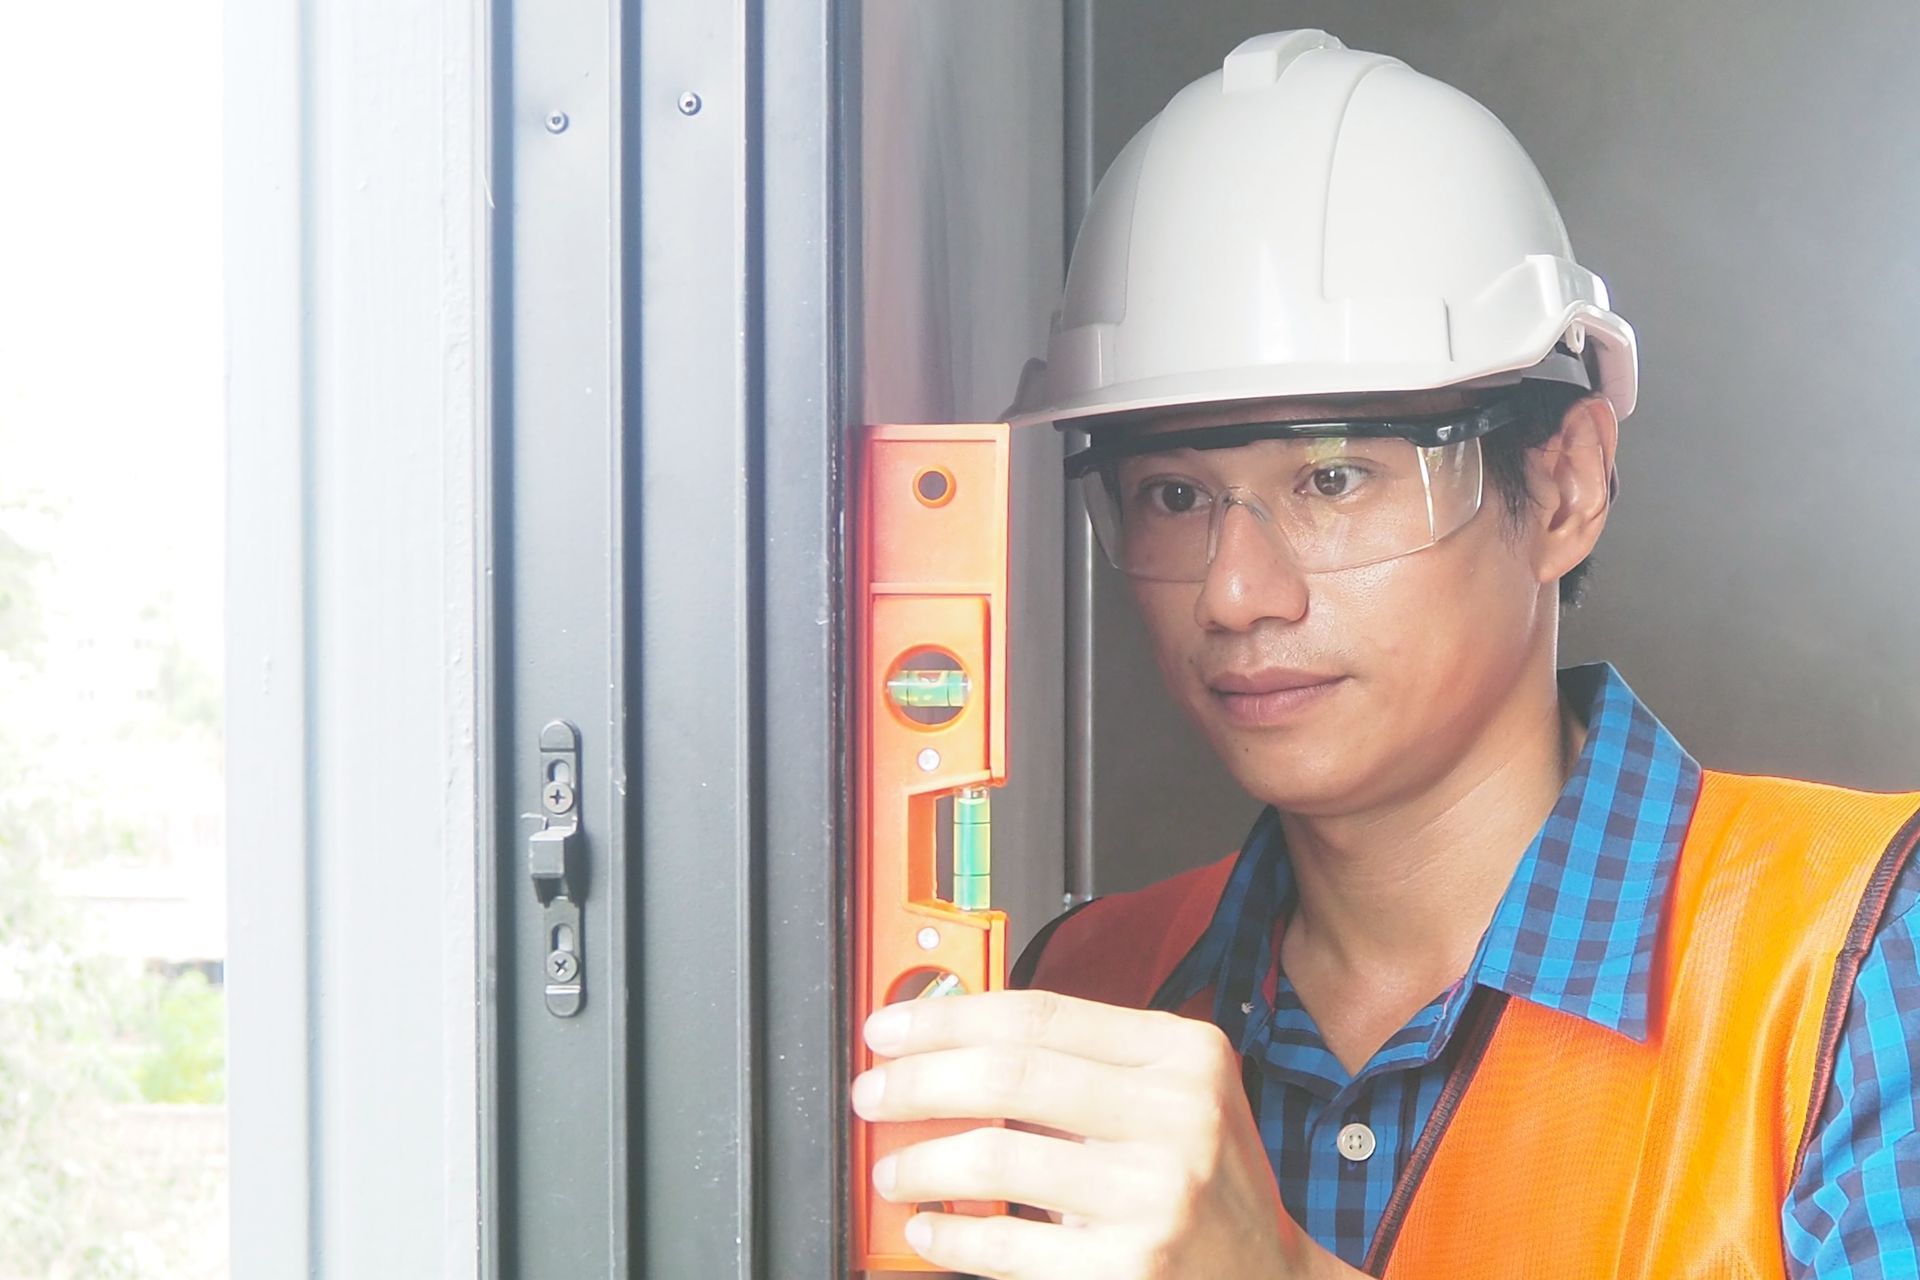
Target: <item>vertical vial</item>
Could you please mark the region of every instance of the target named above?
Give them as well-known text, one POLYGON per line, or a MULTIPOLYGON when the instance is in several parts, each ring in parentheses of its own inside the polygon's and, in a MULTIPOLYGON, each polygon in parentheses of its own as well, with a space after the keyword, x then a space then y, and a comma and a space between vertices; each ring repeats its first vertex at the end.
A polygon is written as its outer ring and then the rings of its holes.
POLYGON ((984 787, 967 787, 955 792, 953 800, 953 904, 963 910, 985 910, 991 906, 991 825, 989 791, 984 787))

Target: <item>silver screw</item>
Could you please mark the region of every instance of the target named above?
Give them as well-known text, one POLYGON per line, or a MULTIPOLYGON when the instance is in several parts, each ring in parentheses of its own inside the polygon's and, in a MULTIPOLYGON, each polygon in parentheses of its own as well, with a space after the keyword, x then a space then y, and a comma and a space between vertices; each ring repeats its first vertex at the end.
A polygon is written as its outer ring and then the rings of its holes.
POLYGON ((545 126, 549 132, 556 134, 564 132, 568 127, 570 122, 567 114, 563 111, 553 110, 545 117, 545 126))
POLYGON ((923 771, 931 772, 937 769, 941 762, 941 757, 935 749, 929 747, 920 751, 917 758, 918 767, 923 771))
POLYGON ((703 104, 701 97, 697 93, 690 91, 685 91, 679 97, 677 107, 683 115, 690 116, 698 114, 703 104))
POLYGON ((937 929, 931 926, 925 926, 919 930, 916 939, 921 949, 931 951, 939 945, 940 939, 940 934, 937 929))
POLYGON ((556 815, 565 813, 572 809, 574 801, 574 791, 568 784, 556 780, 548 783, 542 794, 543 805, 548 812, 556 815))
POLYGON ((547 960, 547 970, 549 977, 557 981, 564 982, 570 981, 577 973, 577 960, 572 953, 559 950, 552 951, 547 960))

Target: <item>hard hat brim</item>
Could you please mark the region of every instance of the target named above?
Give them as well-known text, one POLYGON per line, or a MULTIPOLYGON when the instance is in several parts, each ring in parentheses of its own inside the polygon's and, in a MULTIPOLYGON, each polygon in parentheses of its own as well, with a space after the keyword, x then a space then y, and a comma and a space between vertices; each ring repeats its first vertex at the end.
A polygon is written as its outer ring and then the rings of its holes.
POLYGON ((1607 398, 1621 421, 1630 415, 1637 401, 1637 352, 1632 327, 1615 313, 1587 303, 1571 307, 1553 342, 1510 365, 1466 372, 1456 363, 1356 365, 1349 363, 1262 365, 1233 369, 1187 371, 1104 386, 1048 402, 1046 361, 1032 359, 1023 371, 1016 401, 1003 416, 1013 427, 1043 424, 1093 426, 1093 420, 1156 410, 1272 400, 1347 399, 1450 389, 1472 389, 1510 385, 1531 378, 1578 383, 1607 398), (1588 375, 1583 382, 1551 367, 1559 355, 1574 355, 1588 375))

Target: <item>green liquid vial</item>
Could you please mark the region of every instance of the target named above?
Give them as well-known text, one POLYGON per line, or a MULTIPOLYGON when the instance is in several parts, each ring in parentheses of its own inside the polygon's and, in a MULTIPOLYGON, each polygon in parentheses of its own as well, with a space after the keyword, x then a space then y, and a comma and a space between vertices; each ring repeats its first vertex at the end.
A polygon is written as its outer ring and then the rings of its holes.
POLYGON ((908 669, 900 671, 887 681, 888 694, 896 704, 904 708, 962 708, 968 703, 969 683, 966 673, 958 670, 908 669))
POLYGON ((953 904, 964 910, 985 910, 991 906, 991 825, 989 791, 984 787, 970 787, 956 791, 953 801, 953 904))

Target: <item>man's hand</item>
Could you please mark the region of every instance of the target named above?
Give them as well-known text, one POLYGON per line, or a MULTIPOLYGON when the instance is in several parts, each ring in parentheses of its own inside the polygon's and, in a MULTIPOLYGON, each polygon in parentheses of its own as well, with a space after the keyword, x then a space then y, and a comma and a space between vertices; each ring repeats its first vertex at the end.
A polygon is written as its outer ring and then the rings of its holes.
POLYGON ((866 1120, 1004 1119, 1027 1128, 982 1128, 908 1147, 874 1167, 874 1187, 890 1202, 1010 1201, 1052 1211, 1058 1222, 920 1213, 908 1224, 908 1243, 935 1265, 996 1280, 1283 1278, 1358 1275, 1313 1243, 1285 1213, 1241 1083, 1237 1055, 1217 1027, 1168 1014, 1134 1011, 1034 990, 902 1002, 875 1013, 865 1027, 872 1050, 894 1060, 863 1075, 853 1083, 854 1108, 866 1120))

